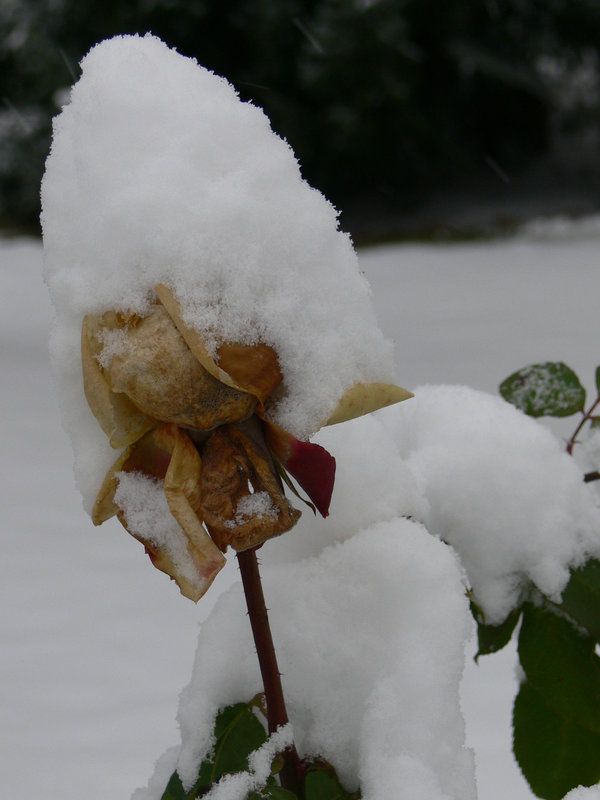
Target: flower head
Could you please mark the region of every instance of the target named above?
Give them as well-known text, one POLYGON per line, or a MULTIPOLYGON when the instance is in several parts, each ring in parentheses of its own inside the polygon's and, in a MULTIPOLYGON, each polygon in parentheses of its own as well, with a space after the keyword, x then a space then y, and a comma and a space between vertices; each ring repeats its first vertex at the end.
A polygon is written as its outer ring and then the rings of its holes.
MULTIPOLYGON (((229 547, 239 551, 262 545, 266 540, 292 529, 301 514, 285 498, 281 476, 288 482, 291 473, 323 516, 327 516, 335 475, 335 459, 319 445, 300 441, 269 419, 269 409, 286 387, 275 350, 265 344, 221 343, 213 357, 200 333, 185 323, 180 305, 169 287, 155 286, 155 299, 144 316, 113 311, 85 317, 82 328, 82 362, 85 394, 91 409, 114 449, 123 449, 104 479, 91 513, 96 525, 115 515, 133 536, 143 543, 154 565, 171 576, 185 596, 197 602, 225 563, 223 555, 229 547), (150 488, 165 497, 166 520, 161 527, 156 521, 162 512, 150 500, 135 514, 132 493, 150 495, 150 488), (164 533, 175 521, 174 533, 164 533)), ((357 384, 344 394, 325 425, 342 421, 411 396, 407 391, 390 384, 357 384)))

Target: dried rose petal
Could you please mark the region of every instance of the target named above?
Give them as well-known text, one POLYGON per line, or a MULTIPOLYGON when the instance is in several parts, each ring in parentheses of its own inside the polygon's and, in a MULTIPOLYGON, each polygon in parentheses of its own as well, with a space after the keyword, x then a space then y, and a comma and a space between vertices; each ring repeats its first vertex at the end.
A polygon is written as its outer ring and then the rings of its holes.
POLYGON ((203 448, 201 513, 214 541, 224 551, 230 546, 239 551, 254 547, 273 537, 290 530, 300 516, 300 512, 292 507, 282 492, 267 453, 263 456, 256 445, 234 425, 227 425, 213 432, 203 448), (245 513, 241 510, 252 505, 247 499, 265 492, 270 504, 266 513, 245 513))
POLYGON ((122 325, 110 311, 109 314, 100 316, 88 315, 83 319, 81 345, 84 391, 89 406, 109 440, 112 447, 118 449, 133 443, 156 425, 156 421, 139 410, 126 395, 112 392, 105 374, 98 361, 98 357, 102 350, 101 333, 105 330, 114 330, 122 325))
POLYGON ((265 428, 267 443, 286 471, 292 475, 306 492, 322 516, 327 517, 329 513, 329 507, 335 479, 336 462, 332 455, 322 446, 309 442, 298 440, 279 426, 272 423, 266 423, 265 428))
POLYGON ((346 421, 413 397, 412 393, 394 384, 378 383, 356 383, 346 391, 337 404, 336 408, 323 425, 331 425, 346 421))
POLYGON ((155 288, 157 296, 186 342, 191 351, 202 366, 216 379, 233 388, 252 394, 259 402, 259 411, 268 398, 279 386, 283 379, 276 351, 266 344, 246 345, 241 343, 223 342, 217 350, 218 363, 210 354, 200 333, 187 325, 184 321, 181 306, 169 288, 159 283, 155 288))
POLYGON ((177 583, 183 595, 196 601, 204 594, 226 561, 204 528, 199 513, 201 502, 201 459, 196 449, 185 432, 172 423, 159 426, 147 434, 138 442, 126 449, 107 474, 95 503, 92 518, 97 525, 116 514, 126 529, 137 539, 143 543, 154 565, 171 576, 177 583), (163 480, 166 499, 171 513, 187 538, 187 552, 188 562, 183 570, 167 545, 158 546, 152 538, 144 536, 143 532, 130 530, 127 523, 127 516, 115 503, 114 498, 119 482, 119 473, 136 472, 151 478, 163 480), (188 575, 193 572, 198 580, 191 581, 188 575))
POLYGON ((194 356, 162 305, 156 305, 138 324, 127 332, 124 353, 114 356, 107 371, 111 389, 115 392, 125 394, 144 413, 156 419, 195 429, 208 430, 222 424, 246 418, 253 413, 256 402, 254 397, 222 383, 207 372, 194 356))

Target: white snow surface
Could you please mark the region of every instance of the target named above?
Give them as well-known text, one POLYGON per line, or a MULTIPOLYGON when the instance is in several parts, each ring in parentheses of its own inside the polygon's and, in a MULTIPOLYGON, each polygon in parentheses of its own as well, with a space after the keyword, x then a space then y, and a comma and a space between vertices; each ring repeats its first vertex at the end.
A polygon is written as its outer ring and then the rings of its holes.
POLYGON ((337 211, 301 178, 299 166, 289 145, 273 133, 264 112, 251 104, 241 102, 231 84, 149 36, 119 36, 96 45, 81 62, 82 76, 72 89, 70 100, 54 122, 54 136, 42 186, 45 275, 58 315, 51 346, 63 396, 65 423, 75 443, 78 481, 89 509, 111 456, 85 406, 76 356, 83 315, 113 308, 144 313, 156 283, 168 284, 182 304, 186 323, 199 331, 213 349, 223 340, 251 343, 262 341, 276 348, 284 378, 284 390, 271 410, 272 418, 301 439, 310 436, 328 418, 345 390, 358 381, 395 381, 392 345, 380 332, 372 309, 370 289, 361 271, 349 236, 338 229, 337 211))
POLYGON ((565 795, 564 800, 599 800, 600 796, 600 785, 589 787, 585 787, 581 786, 574 789, 565 795))

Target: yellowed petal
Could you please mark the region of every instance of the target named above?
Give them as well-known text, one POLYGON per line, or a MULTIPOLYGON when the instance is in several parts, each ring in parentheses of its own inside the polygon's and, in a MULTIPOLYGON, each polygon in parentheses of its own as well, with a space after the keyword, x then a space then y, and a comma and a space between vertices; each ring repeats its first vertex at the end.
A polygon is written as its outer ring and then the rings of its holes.
POLYGON ((224 342, 217 349, 217 362, 209 353, 205 345, 201 334, 184 323, 181 306, 167 286, 160 284, 155 287, 156 294, 199 363, 215 378, 228 386, 253 395, 262 406, 267 399, 277 388, 283 380, 276 351, 265 343, 251 345, 235 342, 224 342))
POLYGON ((107 472, 97 496, 92 511, 92 520, 95 525, 99 525, 116 514, 120 511, 113 501, 118 485, 118 472, 140 472, 150 477, 164 480, 169 466, 175 441, 168 425, 160 425, 145 435, 137 442, 125 449, 107 472))
POLYGON ((96 358, 101 349, 97 334, 103 327, 102 317, 89 315, 84 318, 82 328, 81 349, 84 391, 89 406, 113 448, 119 449, 136 441, 156 425, 156 421, 149 417, 137 408, 126 395, 112 392, 106 377, 96 358))
POLYGON ((169 288, 162 284, 158 284, 154 288, 158 298, 166 310, 192 352, 204 369, 220 382, 240 391, 244 391, 227 372, 219 367, 208 351, 200 334, 195 330, 186 325, 183 321, 181 306, 169 288))
POLYGON ((256 400, 253 396, 224 384, 207 372, 194 356, 163 306, 155 304, 149 314, 128 331, 123 352, 114 356, 107 371, 112 391, 126 394, 142 412, 155 419, 195 429, 206 430, 247 417, 254 411, 256 400))
POLYGON ((127 448, 111 467, 107 473, 101 486, 92 509, 92 520, 94 525, 100 525, 117 514, 119 509, 114 502, 114 498, 118 485, 118 480, 116 475, 123 470, 123 466, 130 454, 131 448, 127 448))
POLYGON ((276 351, 271 347, 263 343, 248 345, 238 343, 224 342, 217 350, 220 367, 240 386, 258 399, 259 403, 263 406, 271 394, 279 387, 283 379, 276 351))
POLYGON ((183 595, 196 602, 203 596, 225 563, 225 558, 208 534, 197 515, 200 505, 200 492, 201 460, 194 446, 183 432, 179 431, 164 483, 165 493, 170 510, 186 535, 188 542, 188 549, 198 580, 190 581, 173 565, 168 565, 164 560, 161 569, 171 575, 176 581, 183 595))
POLYGON ((201 502, 200 492, 201 460, 199 454, 187 435, 174 424, 164 424, 154 429, 139 441, 126 449, 107 473, 95 503, 92 518, 97 526, 115 514, 131 535, 143 544, 155 567, 172 577, 178 585, 182 594, 195 602, 206 592, 216 575, 225 564, 225 558, 207 533, 197 515, 201 502), (164 479, 164 491, 170 511, 185 535, 187 552, 187 564, 182 567, 169 544, 159 546, 150 538, 145 537, 142 532, 129 530, 124 513, 116 506, 114 499, 118 484, 120 472, 139 472, 150 478, 164 479))
POLYGON ((413 397, 412 393, 394 384, 376 383, 357 383, 347 390, 338 403, 337 407, 324 424, 331 425, 346 421, 413 397))

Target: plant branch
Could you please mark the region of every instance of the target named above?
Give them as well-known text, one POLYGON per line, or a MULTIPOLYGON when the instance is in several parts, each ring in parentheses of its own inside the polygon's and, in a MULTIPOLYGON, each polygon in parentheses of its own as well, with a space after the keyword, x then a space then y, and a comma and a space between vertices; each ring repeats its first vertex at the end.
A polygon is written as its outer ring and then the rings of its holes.
MULTIPOLYGON (((266 699, 268 728, 270 734, 289 722, 283 694, 283 690, 264 598, 255 548, 239 552, 237 556, 253 635, 256 647, 266 699)), ((300 790, 302 779, 302 768, 296 748, 292 745, 284 751, 284 765, 280 774, 282 786, 300 795, 300 790)))
POLYGON ((576 438, 579 433, 587 421, 591 419, 596 408, 600 403, 600 394, 587 412, 582 411, 582 418, 568 442, 566 449, 567 453, 572 454, 573 448, 576 442, 576 438))

